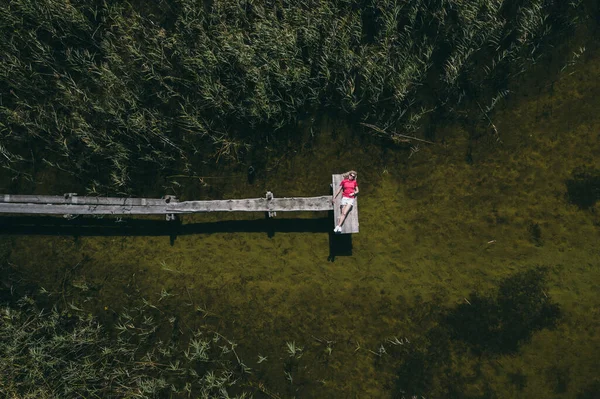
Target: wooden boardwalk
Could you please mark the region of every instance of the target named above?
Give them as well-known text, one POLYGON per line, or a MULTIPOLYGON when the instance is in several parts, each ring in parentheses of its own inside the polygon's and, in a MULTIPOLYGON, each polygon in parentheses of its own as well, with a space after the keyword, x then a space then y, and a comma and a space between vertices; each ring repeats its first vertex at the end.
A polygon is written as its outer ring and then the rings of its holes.
MULTIPOLYGON (((345 221, 342 226, 342 230, 341 234, 359 233, 358 210, 358 198, 355 198, 355 202, 353 207, 346 217, 345 221)), ((340 206, 341 198, 341 193, 336 202, 334 208, 334 214, 333 227, 335 227, 338 219, 341 212, 340 206)), ((335 194, 339 188, 340 184, 343 179, 343 175, 339 174, 332 176, 333 184, 333 193, 335 194)))
POLYGON ((69 198, 57 196, 0 195, 0 213, 17 214, 43 214, 102 215, 185 214, 207 212, 229 212, 233 211, 248 212, 320 211, 328 211, 333 209, 330 196, 277 198, 268 199, 264 198, 199 201, 186 201, 180 202, 174 199, 121 198, 73 196, 69 198))
MULTIPOLYGON (((71 193, 60 196, 34 195, 18 195, 0 194, 0 214, 71 215, 166 215, 168 220, 174 219, 174 215, 210 212, 267 212, 269 217, 275 216, 277 212, 318 211, 334 211, 334 225, 340 212, 339 207, 339 198, 334 208, 331 195, 312 197, 298 197, 276 198, 269 191, 265 198, 194 201, 179 201, 175 198, 168 196, 162 199, 144 198, 94 197, 81 196, 71 193)), ((344 223, 342 234, 358 233, 358 213, 356 204, 344 223)), ((333 175, 334 191, 338 186, 342 179, 341 175, 333 175)))

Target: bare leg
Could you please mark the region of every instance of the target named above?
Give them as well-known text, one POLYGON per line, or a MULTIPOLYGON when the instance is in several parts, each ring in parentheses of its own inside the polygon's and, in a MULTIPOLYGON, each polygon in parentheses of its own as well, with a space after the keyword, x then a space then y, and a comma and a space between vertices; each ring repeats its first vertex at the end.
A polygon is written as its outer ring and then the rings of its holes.
POLYGON ((343 224, 348 214, 352 207, 352 205, 351 205, 347 204, 349 205, 344 205, 341 210, 341 213, 339 217, 337 225, 340 226, 343 224))

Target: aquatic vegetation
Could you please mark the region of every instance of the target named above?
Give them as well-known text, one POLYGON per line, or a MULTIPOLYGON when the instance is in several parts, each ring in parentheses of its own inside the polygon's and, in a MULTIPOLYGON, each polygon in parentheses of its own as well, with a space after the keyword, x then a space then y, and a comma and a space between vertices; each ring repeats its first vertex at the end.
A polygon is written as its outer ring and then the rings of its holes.
MULTIPOLYGON (((594 160, 596 126, 590 123, 587 130, 575 130, 574 120, 568 120, 569 129, 534 125, 537 106, 517 104, 509 113, 503 106, 505 85, 499 80, 499 87, 481 91, 476 110, 484 124, 496 123, 504 144, 489 152, 473 143, 473 164, 464 165, 464 149, 451 141, 433 146, 422 144, 409 160, 388 149, 380 152, 355 130, 337 134, 297 156, 272 155, 284 159, 279 170, 270 170, 268 184, 288 189, 290 176, 304 169, 312 182, 318 182, 315 164, 324 173, 347 155, 363 169, 372 194, 365 196, 364 219, 369 233, 353 238, 354 255, 325 265, 326 239, 322 234, 280 234, 275 240, 245 231, 189 235, 171 249, 158 237, 14 237, 12 261, 32 283, 46 287, 52 301, 61 298, 64 265, 74 265, 83 252, 91 255, 94 265, 65 278, 65 307, 70 303, 109 321, 106 325, 115 343, 135 345, 138 364, 156 375, 166 370, 168 384, 175 373, 175 397, 200 396, 197 385, 212 361, 186 359, 195 352, 187 338, 174 345, 163 345, 150 357, 144 355, 155 338, 172 343, 181 330, 207 325, 239 340, 239 355, 256 361, 258 352, 268 358, 248 379, 264 375, 270 382, 268 397, 278 397, 278 392, 298 397, 387 396, 397 371, 398 395, 434 397, 535 397, 538 391, 552 398, 552 391, 568 389, 564 396, 594 397, 594 347, 597 342, 596 289, 595 213, 566 205, 564 183, 573 167, 594 160), (523 333, 498 332, 487 321, 505 320, 512 313, 498 309, 499 292, 490 288, 505 276, 540 264, 549 265, 548 282, 539 299, 551 294, 566 315, 557 328, 523 328, 534 332, 530 339, 523 333), (515 352, 488 351, 475 338, 462 338, 473 331, 449 324, 447 314, 466 315, 469 306, 489 310, 499 317, 475 321, 499 341, 517 342, 515 352), (287 339, 306 341, 300 361, 276 343, 287 339), (81 292, 70 284, 83 275, 97 300, 84 303, 81 292), (324 342, 310 343, 310 333, 337 338, 334 354, 324 342), (181 295, 159 302, 162 287, 181 295), (544 246, 535 248, 536 230, 529 227, 539 224, 544 246), (178 275, 161 267, 161 258, 178 268, 178 275), (145 305, 129 306, 135 296, 149 298, 145 305), (97 295, 93 289, 107 276, 103 289, 97 295), (488 300, 479 305, 468 292, 488 300), (562 371, 565 381, 549 381, 562 371), (378 350, 382 344, 387 354, 376 357, 378 350), (294 383, 281 371, 281 361, 294 383), (411 344, 399 344, 407 334, 411 344), (178 375, 188 373, 184 384, 178 375), (573 233, 579 228, 586 236, 573 233)), ((221 133, 245 143, 240 126, 227 129, 215 122, 204 136, 194 135, 194 122, 206 123, 209 112, 198 107, 186 110, 192 119, 166 125, 168 138, 183 151, 193 151, 192 168, 217 161, 209 134, 221 133), (182 137, 170 135, 177 129, 182 137)), ((589 81, 591 68, 580 76, 563 74, 554 87, 554 99, 532 98, 538 87, 524 86, 532 102, 559 101, 582 121, 586 118, 573 111, 593 102, 575 77, 589 81), (559 86, 572 86, 586 101, 568 102, 559 86)), ((193 340, 207 342, 204 357, 227 356, 235 376, 248 375, 229 344, 203 327, 193 340)), ((131 155, 153 146, 158 153, 173 152, 175 165, 179 156, 175 147, 157 145, 156 136, 132 137, 134 130, 114 129, 114 140, 124 139, 131 155)), ((347 97, 343 105, 360 119, 367 102, 357 102, 366 82, 353 78, 337 95, 347 97)), ((401 115, 415 127, 444 115, 417 102, 401 115)), ((175 115, 171 106, 181 100, 173 96, 167 104, 152 101, 157 88, 149 84, 137 94, 144 106, 175 115)), ((125 347, 106 344, 98 349, 106 356, 131 354, 125 347)), ((34 156, 54 157, 52 164, 61 167, 78 160, 60 158, 57 154, 34 151, 34 156)), ((28 146, 18 147, 14 134, 1 140, 25 158, 28 146)), ((379 120, 365 120, 389 133, 406 133, 401 126, 387 126, 379 120)), ((99 177, 100 183, 86 183, 84 174, 81 181, 103 193, 111 177, 99 177)), ((514 302, 538 319, 539 309, 521 299, 514 302)), ((122 379, 129 372, 129 365, 117 364, 112 371, 122 379)), ((381 37, 375 22, 366 38, 373 44, 381 37)), ((263 133, 271 144, 290 130, 263 133)), ((457 110, 474 97, 466 91, 458 104, 447 102, 457 110)), ((221 195, 237 194, 238 186, 218 186, 221 195)), ((36 161, 37 178, 54 169, 36 161)), ((246 166, 237 168, 240 188, 246 183, 246 166)), ((462 143, 465 131, 449 126, 450 133, 462 143)), ((206 376, 207 384, 219 385, 219 371, 206 376)), ((172 34, 177 20, 167 18, 165 36, 172 34)), ((454 84, 469 84, 478 74, 459 77, 454 84)), ((160 381, 143 386, 168 394, 160 381)), ((432 83, 438 75, 437 58, 429 70, 432 83)), ((521 71, 501 64, 497 72, 514 73, 521 71)), ((100 174, 111 161, 100 159, 96 169, 100 174)), ((142 14, 146 20, 160 21, 162 14, 142 14)), ((239 41, 240 46, 256 44, 260 38, 239 41)), ((123 65, 136 59, 121 51, 123 65)), ((140 184, 159 184, 142 174, 140 184)), ((2 104, 14 108, 7 95, 2 93, 2 104)), ((380 15, 372 8, 373 14, 360 20, 377 20, 380 15)), ((191 91, 190 102, 206 94, 191 91)), ((103 42, 114 41, 99 29, 103 42)), ((119 40, 132 34, 117 31, 119 40)), ((220 70, 220 84, 229 87, 220 70)), ((95 56, 99 61, 107 53, 99 51, 95 56)), ((414 145, 397 136, 403 146, 414 145)), ((263 176, 265 162, 256 169, 263 176)), ((129 174, 142 167, 134 163, 129 174)), ((223 46, 210 49, 219 55, 223 46)), ((84 154, 81 165, 89 168, 84 154)), ((424 138, 439 142, 433 134, 424 138)), ((406 136, 422 137, 419 131, 406 136)), ((143 82, 138 78, 129 89, 143 82)), ((258 15, 244 27, 262 18, 258 15)), ((15 187, 6 179, 5 188, 15 187)), ((100 6, 99 16, 107 15, 100 6)))
POLYGON ((295 341, 291 341, 293 342, 286 342, 287 351, 290 357, 299 358, 302 356, 302 352, 303 348, 298 346, 296 346, 295 341))
POLYGON ((326 353, 329 357, 332 354, 333 348, 331 343, 328 343, 325 350, 326 353))
POLYGON ((158 299, 159 302, 166 298, 173 296, 174 294, 169 293, 168 291, 163 288, 161 290, 159 301, 158 299))
POLYGON ((225 0, 207 4, 190 0, 137 5, 96 1, 16 0, 0 11, 0 50, 4 57, 0 69, 1 100, 0 105, 0 163, 13 175, 32 180, 34 164, 77 176, 91 193, 128 192, 166 170, 188 175, 209 160, 238 162, 257 144, 276 143, 282 127, 294 124, 301 116, 328 108, 358 120, 382 126, 387 138, 395 141, 399 132, 417 133, 424 121, 466 106, 466 94, 485 100, 485 117, 506 93, 505 82, 534 64, 555 39, 585 18, 582 3, 545 0, 506 2, 497 0, 455 1, 308 1, 253 3, 225 0))
POLYGON ((3 393, 11 397, 28 397, 32 395, 39 398, 62 397, 159 397, 163 395, 175 395, 187 392, 204 397, 226 398, 246 396, 237 384, 240 378, 227 354, 212 346, 210 339, 192 338, 184 351, 185 358, 181 357, 175 343, 152 339, 150 332, 156 331, 158 325, 153 318, 140 313, 134 316, 121 315, 115 324, 119 334, 117 340, 111 339, 96 319, 82 312, 67 313, 60 311, 55 307, 47 311, 39 309, 30 297, 23 297, 15 303, 5 303, 0 306, 0 381, 3 387, 3 393), (203 362, 207 365, 200 370, 196 367, 196 361, 203 362))
POLYGON ((263 356, 259 354, 258 357, 257 363, 259 364, 265 361, 267 361, 267 357, 263 356))
POLYGON ((288 380, 290 384, 293 384, 293 377, 290 372, 284 371, 284 373, 286 380, 288 380))
POLYGON ((88 291, 90 288, 87 283, 83 280, 79 280, 81 281, 72 281, 71 285, 74 287, 79 289, 84 292, 88 291))
POLYGON ((180 274, 180 271, 179 271, 173 267, 169 266, 164 260, 160 262, 161 268, 163 270, 171 272, 178 274, 180 274))
POLYGON ((389 338, 385 341, 395 346, 398 345, 402 345, 410 343, 410 341, 406 338, 401 338, 399 339, 395 336, 391 338, 389 338))

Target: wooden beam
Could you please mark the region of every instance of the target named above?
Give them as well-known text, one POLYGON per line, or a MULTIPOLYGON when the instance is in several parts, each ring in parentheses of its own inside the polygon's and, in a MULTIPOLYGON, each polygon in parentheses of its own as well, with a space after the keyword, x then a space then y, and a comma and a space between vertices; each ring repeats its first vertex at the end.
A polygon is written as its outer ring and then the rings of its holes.
POLYGON ((228 200, 198 201, 171 202, 167 204, 164 199, 160 204, 134 205, 130 203, 122 204, 68 204, 62 203, 56 204, 21 202, 23 203, 0 202, 0 213, 11 214, 66 214, 81 215, 86 214, 121 215, 164 214, 179 214, 209 212, 229 212, 234 211, 251 212, 325 211, 332 210, 331 196, 321 196, 319 197, 304 197, 274 198, 270 200, 263 198, 228 200))
MULTIPOLYGON (((358 210, 358 198, 355 198, 354 205, 348 214, 342 226, 342 230, 341 234, 359 233, 358 210)), ((333 227, 335 227, 337 223, 339 217, 341 213, 340 205, 341 201, 341 193, 335 201, 334 210, 334 214, 333 227)), ((339 190, 340 184, 343 179, 343 175, 338 174, 336 175, 332 175, 333 185, 333 192, 334 194, 339 190)))
POLYGON ((171 197, 161 199, 143 198, 132 198, 102 197, 79 196, 69 193, 62 196, 34 195, 14 195, 8 194, 0 195, 0 203, 19 203, 42 204, 69 204, 92 205, 119 205, 126 206, 163 205, 172 202, 177 202, 177 198, 171 197))
POLYGON ((289 211, 326 211, 332 209, 331 196, 322 196, 318 197, 299 197, 275 198, 268 200, 265 198, 209 201, 187 201, 174 204, 168 207, 176 213, 209 212, 230 211, 259 211, 266 212, 289 211))

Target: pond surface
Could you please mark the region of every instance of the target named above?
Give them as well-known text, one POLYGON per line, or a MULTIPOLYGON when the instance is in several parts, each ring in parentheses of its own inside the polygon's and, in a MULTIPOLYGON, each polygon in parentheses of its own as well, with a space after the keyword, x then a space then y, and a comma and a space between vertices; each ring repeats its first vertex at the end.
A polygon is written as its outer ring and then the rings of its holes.
MULTIPOLYGON (((278 196, 307 196, 329 194, 331 175, 356 168, 360 187, 360 232, 344 242, 330 234, 333 224, 326 214, 278 214, 274 225, 265 227, 264 215, 220 214, 185 216, 182 222, 192 233, 175 236, 143 236, 143 228, 134 235, 90 236, 12 236, 11 264, 23 272, 26 279, 53 292, 64 292, 106 323, 134 296, 142 296, 191 329, 205 324, 238 344, 238 353, 253 370, 253 377, 264 382, 273 397, 353 398, 408 397, 525 398, 593 398, 600 390, 597 368, 600 351, 600 263, 598 202, 578 207, 567 185, 583 169, 592 185, 598 176, 600 147, 600 57, 597 52, 549 81, 529 81, 496 108, 492 118, 499 135, 485 134, 475 141, 471 128, 457 124, 437 127, 438 144, 383 148, 347 126, 323 118, 313 138, 308 132, 303 145, 256 162, 256 180, 249 184, 244 167, 212 167, 212 175, 201 179, 171 178, 163 190, 177 193, 181 199, 258 197, 268 189, 278 196), (289 357, 287 343, 302 347, 302 357, 289 357), (268 357, 258 365, 258 355, 268 357)), ((41 185, 39 193, 58 194, 41 185)))

